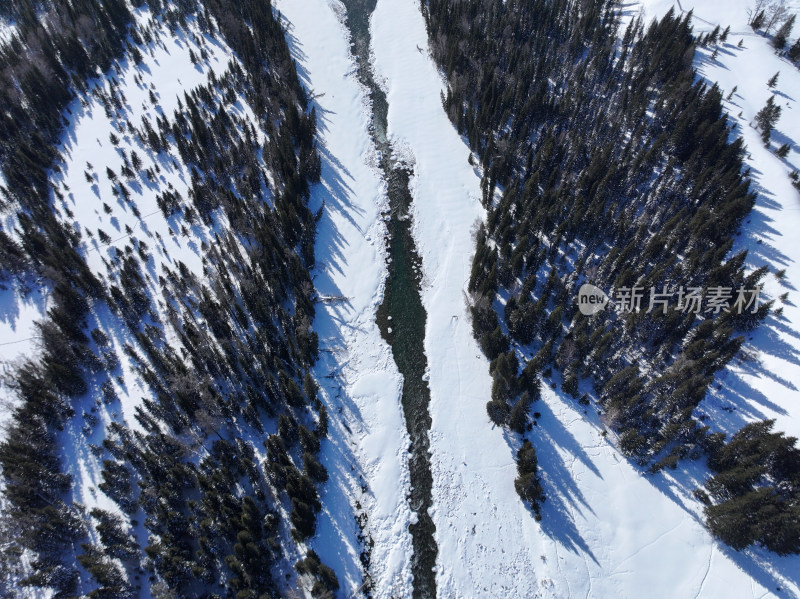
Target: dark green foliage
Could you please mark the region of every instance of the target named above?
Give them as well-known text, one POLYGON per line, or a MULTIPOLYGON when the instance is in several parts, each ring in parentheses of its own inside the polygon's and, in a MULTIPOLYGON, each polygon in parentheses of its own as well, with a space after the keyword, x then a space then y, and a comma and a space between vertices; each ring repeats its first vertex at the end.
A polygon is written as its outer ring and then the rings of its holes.
POLYGON ((564 380, 562 384, 562 390, 576 399, 578 398, 578 379, 577 374, 574 369, 570 369, 564 372, 564 380))
POLYGON ((783 50, 792 31, 792 29, 796 19, 796 15, 791 15, 781 26, 776 33, 773 39, 773 46, 778 50, 783 50))
POLYGON ((516 355, 512 350, 501 354, 490 363, 490 372, 493 376, 492 399, 499 400, 508 400, 518 396, 519 388, 517 373, 519 365, 516 355))
POLYGON ((313 597, 320 598, 333 597, 333 595, 340 587, 338 580, 334 571, 327 566, 322 564, 317 554, 313 550, 309 550, 305 558, 298 561, 295 565, 295 569, 300 575, 304 575, 310 577, 314 581, 311 592, 313 597))
POLYGON ((761 131, 762 139, 766 145, 768 143, 772 129, 780 117, 781 111, 781 107, 775 103, 773 94, 768 100, 766 104, 755 116, 755 122, 761 131))
POLYGON ((517 454, 517 466, 518 476, 514 482, 516 491, 524 501, 529 502, 536 515, 537 520, 541 520, 540 508, 540 504, 545 501, 545 496, 542 488, 537 476, 538 470, 538 462, 535 449, 529 440, 525 440, 522 445, 517 454))
POLYGON ((132 474, 128 466, 112 460, 104 460, 102 474, 103 481, 99 483, 98 487, 111 498, 116 501, 122 510, 129 514, 136 512, 136 505, 133 495, 132 474))
POLYGON ((127 530, 123 520, 111 513, 95 507, 89 514, 98 522, 95 527, 99 534, 102 543, 108 556, 124 560, 129 560, 133 559, 137 556, 139 549, 134 538, 127 530))
POLYGON ((795 438, 771 431, 775 421, 767 420, 747 425, 723 445, 712 452, 709 459, 709 466, 716 474, 708 479, 705 486, 714 502, 705 508, 708 528, 718 537, 736 549, 742 549, 753 543, 757 543, 781 555, 800 553, 800 452, 795 438))
POLYGON ((797 63, 800 59, 800 38, 798 38, 789 50, 787 54, 788 58, 793 62, 797 63))
POLYGON ((486 356, 492 361, 509 350, 509 343, 508 339, 503 333, 498 324, 492 331, 484 333, 480 340, 481 348, 486 356))
POLYGON ((524 433, 528 422, 528 412, 532 402, 531 395, 526 390, 514 405, 511 410, 509 418, 509 425, 511 429, 520 434, 524 433))
MULTIPOLYGON (((694 46, 689 15, 668 14, 646 27, 634 19, 618 44, 613 3, 604 2, 512 2, 499 5, 438 0, 429 2, 426 17, 435 57, 449 78, 444 107, 481 161, 488 217, 476 234, 476 250, 469 284, 474 332, 485 354, 492 362, 511 348, 494 308, 499 293, 507 299, 502 316, 511 339, 535 352, 531 372, 541 372, 552 364, 564 369, 564 390, 576 397, 579 378, 589 378, 600 391, 611 423, 624 436, 626 451, 646 461, 672 443, 693 443, 695 428, 690 407, 701 400, 710 376, 730 359, 740 345, 732 331, 749 317, 720 319, 730 321, 685 343, 699 319, 672 307, 665 315, 659 310, 629 314, 606 310, 588 320, 575 312, 574 295, 583 279, 607 290, 638 284, 643 290, 716 285, 735 288, 743 284, 743 255, 725 262, 731 238, 755 201, 743 172, 742 140, 727 141, 731 130, 722 110, 722 94, 716 86, 705 88, 691 69, 694 46), (680 388, 667 379, 650 385, 650 378, 683 351, 703 357, 680 388), (613 379, 628 366, 620 356, 633 349, 649 361, 648 375, 613 379), (499 184, 504 191, 496 202, 490 200, 489 189, 499 184)), ((525 375, 526 365, 518 385, 510 385, 507 377, 495 376, 493 399, 513 402, 536 377, 525 375)), ((503 404, 491 403, 495 421, 503 421, 503 404)), ((705 39, 706 44, 718 43, 719 29, 705 39)))
POLYGON ((507 424, 510 415, 511 409, 507 402, 501 399, 494 399, 486 403, 487 412, 491 421, 498 426, 503 426, 507 424))
MULTIPOLYGON (((314 292, 311 276, 317 215, 308 210, 310 186, 320 178, 320 160, 316 150, 316 114, 309 110, 280 23, 269 2, 148 2, 156 23, 162 19, 176 36, 191 18, 210 36, 221 38, 236 51, 238 60, 197 88, 187 89, 174 114, 155 112, 108 136, 125 160, 97 170, 87 164, 86 180, 109 179, 118 202, 140 218, 135 199, 140 182, 157 189, 157 205, 179 232, 202 222, 214 231, 202 247, 204 270, 193 273, 180 261, 154 274, 149 244, 126 228, 131 242, 107 262, 109 283, 101 282, 89 270, 77 248, 81 236, 55 218, 48 170, 58 171, 57 144, 62 133, 62 111, 98 72, 108 75, 106 92, 101 85, 92 91, 119 120, 128 108, 111 67, 127 52, 137 65, 148 44, 161 42, 151 24, 133 22, 129 4, 115 0, 100 3, 54 0, 40 18, 21 1, 5 7, 19 18, 17 39, 0 51, 0 81, 4 109, 0 119, 0 164, 6 181, 1 208, 18 210, 21 244, 0 231, 0 282, 35 274, 51 289, 47 319, 38 326, 43 348, 37 363, 24 365, 15 374, 20 404, 0 452, 8 511, 26 530, 10 543, 15 552, 33 551, 33 573, 24 583, 71 595, 79 587, 91 597, 125 597, 144 556, 154 594, 189 593, 262 597, 280 596, 272 571, 288 542, 278 534, 281 508, 288 508, 299 539, 312 535, 320 506, 316 484, 328 479, 318 454, 329 423, 310 370, 318 354, 318 337, 313 330, 314 292), (92 446, 104 464, 99 489, 128 514, 141 513, 150 545, 130 535, 125 521, 99 509, 83 515, 66 502, 72 482, 59 468, 59 432, 72 415, 71 402, 116 402, 115 383, 125 385, 111 341, 119 341, 148 392, 135 416, 145 431, 134 433, 113 421, 101 446, 92 446), (191 177, 188 198, 161 186, 159 165, 176 164, 179 155, 191 177), (269 438, 267 477, 260 471, 252 448, 240 438, 256 438, 278 418, 280 433, 269 438), (106 301, 129 331, 103 330, 95 314, 107 314, 106 301), (250 123, 229 106, 242 98, 253 108, 257 122, 250 123), (130 135, 145 149, 125 155, 120 138, 130 135), (144 173, 138 152, 157 156, 157 165, 144 173), (82 544, 89 525, 94 526, 103 545, 82 544)), ((322 565, 319 583, 335 590, 335 575, 322 565)), ((110 235, 99 233, 101 243, 112 243, 110 235)), ((204 49, 193 60, 206 60, 204 49)))
POLYGON ((135 592, 125 579, 122 571, 116 563, 109 559, 99 547, 89 544, 82 544, 84 553, 77 557, 78 561, 91 575, 99 587, 89 593, 88 597, 92 599, 126 599, 135 597, 135 592))

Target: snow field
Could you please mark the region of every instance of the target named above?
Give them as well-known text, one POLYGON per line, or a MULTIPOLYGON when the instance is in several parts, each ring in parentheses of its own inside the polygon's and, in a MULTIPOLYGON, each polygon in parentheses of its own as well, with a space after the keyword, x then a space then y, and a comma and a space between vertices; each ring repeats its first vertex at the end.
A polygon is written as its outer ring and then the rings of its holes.
POLYGON ((285 18, 289 42, 304 85, 315 97, 322 164, 322 183, 313 190, 312 209, 324 203, 323 217, 318 227, 315 285, 321 297, 338 298, 320 304, 313 326, 320 336, 321 356, 315 374, 322 385, 333 431, 322 450, 331 478, 322 490, 323 511, 319 515, 318 533, 311 543, 324 562, 336 570, 344 596, 352 596, 361 585, 358 556, 360 549, 353 514, 365 515, 363 535, 373 541, 370 569, 375 597, 411 597, 411 537, 407 529, 412 517, 406 498, 409 491, 408 454, 409 441, 400 403, 402 379, 392 359, 390 347, 382 340, 374 317, 382 298, 386 270, 384 242, 385 228, 380 211, 387 206, 386 189, 377 165, 376 151, 369 132, 370 116, 366 91, 357 80, 349 39, 341 20, 344 9, 340 2, 277 0, 276 7, 285 18))

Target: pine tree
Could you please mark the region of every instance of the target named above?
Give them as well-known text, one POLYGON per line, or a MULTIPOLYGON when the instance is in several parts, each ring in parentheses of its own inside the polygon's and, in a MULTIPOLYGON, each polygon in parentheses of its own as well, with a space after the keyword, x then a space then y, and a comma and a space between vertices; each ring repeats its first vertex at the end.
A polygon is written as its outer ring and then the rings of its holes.
POLYGON ((800 453, 795 438, 772 432, 774 419, 747 424, 726 444, 713 449, 708 466, 717 473, 705 483, 709 494, 717 503, 705 507, 709 530, 737 550, 754 543, 759 543, 781 555, 800 553, 800 453))
POLYGON ((773 42, 773 46, 778 50, 783 50, 791 33, 796 17, 796 15, 792 15, 784 22, 775 35, 773 42))
POLYGON ((767 87, 771 89, 775 87, 777 84, 778 79, 780 74, 780 72, 776 72, 768 81, 767 83, 767 87))
POLYGON ((800 38, 797 39, 788 52, 788 57, 792 62, 796 62, 800 61, 800 38))
POLYGON ((771 132, 781 113, 781 107, 775 104, 773 95, 768 100, 766 104, 756 115, 755 120, 757 127, 761 130, 762 138, 765 144, 768 144, 771 132))
POLYGON ((526 439, 517 454, 517 464, 518 476, 515 480, 515 489, 522 499, 529 502, 536 515, 537 520, 541 520, 540 508, 540 504, 545 501, 545 497, 543 489, 537 477, 538 469, 538 461, 535 449, 529 440, 526 439))

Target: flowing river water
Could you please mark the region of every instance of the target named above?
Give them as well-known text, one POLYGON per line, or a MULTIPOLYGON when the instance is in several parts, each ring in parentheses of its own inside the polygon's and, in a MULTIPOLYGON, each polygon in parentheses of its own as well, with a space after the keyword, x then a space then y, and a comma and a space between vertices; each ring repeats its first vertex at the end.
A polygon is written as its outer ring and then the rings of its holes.
POLYGON ((370 61, 370 39, 369 20, 378 0, 342 0, 347 10, 346 25, 351 35, 352 51, 357 60, 359 78, 370 94, 375 143, 381 154, 380 165, 387 182, 390 211, 390 219, 387 224, 388 273, 383 302, 377 312, 377 322, 382 335, 392 348, 394 359, 404 379, 402 402, 406 424, 411 441, 409 463, 411 488, 408 500, 418 520, 410 525, 414 555, 411 560, 414 599, 433 599, 436 595, 434 566, 436 562, 437 546, 433 535, 435 527, 430 516, 432 478, 430 464, 428 433, 431 425, 429 410, 430 391, 426 381, 427 361, 424 351, 426 314, 420 297, 421 263, 411 232, 410 208, 412 199, 408 184, 412 173, 407 167, 395 161, 387 133, 388 105, 386 95, 375 82, 370 61))

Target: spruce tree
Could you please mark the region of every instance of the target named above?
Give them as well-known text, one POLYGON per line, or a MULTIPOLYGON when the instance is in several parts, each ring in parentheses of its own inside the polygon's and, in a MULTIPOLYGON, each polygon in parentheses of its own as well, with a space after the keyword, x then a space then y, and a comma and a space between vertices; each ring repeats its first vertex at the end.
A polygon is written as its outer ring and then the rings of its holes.
POLYGON ((522 499, 529 502, 536 515, 537 520, 541 520, 540 508, 540 504, 545 501, 545 497, 543 489, 538 478, 538 461, 535 449, 529 440, 526 439, 517 454, 517 464, 518 476, 515 480, 515 489, 522 499))
POLYGON ((765 145, 768 144, 771 132, 781 113, 781 107, 775 104, 774 95, 768 99, 766 104, 757 114, 755 118, 756 125, 761 131, 761 135, 765 145))
POLYGON ((771 89, 775 87, 777 84, 778 79, 780 74, 780 72, 776 72, 768 81, 767 83, 767 87, 771 89))
POLYGON ((773 40, 773 46, 778 50, 783 50, 791 33, 796 18, 796 14, 788 18, 778 30, 773 40))
POLYGON ((788 58, 793 62, 798 62, 800 59, 800 38, 797 39, 788 52, 788 58))

